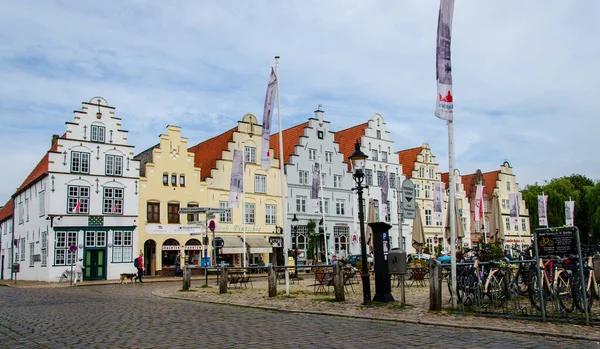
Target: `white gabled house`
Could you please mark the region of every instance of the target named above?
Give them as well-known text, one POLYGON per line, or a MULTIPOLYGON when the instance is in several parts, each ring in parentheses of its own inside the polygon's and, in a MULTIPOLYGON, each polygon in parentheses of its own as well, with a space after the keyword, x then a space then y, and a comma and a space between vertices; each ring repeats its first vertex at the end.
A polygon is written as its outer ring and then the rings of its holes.
POLYGON ((137 236, 139 161, 133 160, 134 147, 127 144, 127 131, 121 129, 121 119, 114 115, 114 109, 102 97, 95 97, 88 102, 82 103, 82 109, 74 112, 74 121, 66 123, 66 133, 61 137, 53 136, 51 147, 13 196, 15 257, 20 263, 19 279, 29 280, 56 281, 60 274, 79 258, 83 258, 85 267, 84 280, 96 280, 115 279, 123 272, 134 272, 133 259, 138 255, 137 236))

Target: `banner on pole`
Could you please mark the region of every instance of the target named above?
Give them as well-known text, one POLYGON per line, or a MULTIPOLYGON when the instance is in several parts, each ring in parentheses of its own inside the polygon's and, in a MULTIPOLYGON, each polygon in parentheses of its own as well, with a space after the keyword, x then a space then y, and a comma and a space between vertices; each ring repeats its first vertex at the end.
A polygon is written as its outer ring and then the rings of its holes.
POLYGON ((382 177, 381 190, 381 207, 383 215, 381 216, 386 217, 387 217, 388 213, 388 209, 389 209, 387 204, 388 202, 389 180, 389 174, 386 172, 384 172, 382 177))
POLYGON ((441 223, 442 221, 442 187, 440 182, 435 182, 437 183, 433 183, 433 188, 434 192, 433 199, 433 204, 434 222, 437 223, 441 223))
POLYGON ((474 222, 479 223, 483 215, 483 198, 484 186, 482 185, 477 185, 476 188, 475 208, 474 217, 474 222))
POLYGON ((437 102, 436 103, 435 116, 444 120, 453 120, 453 106, 452 83, 451 54, 451 38, 452 24, 454 4, 454 0, 441 0, 439 12, 437 34, 436 59, 437 102))
POLYGON ((314 212, 319 212, 319 196, 321 176, 320 164, 319 162, 315 162, 313 166, 313 174, 311 192, 311 200, 314 212))
POLYGON ((230 185, 229 208, 235 208, 239 207, 240 196, 243 191, 243 177, 244 173, 243 164, 243 153, 241 150, 235 149, 233 155, 232 167, 230 185))
POLYGON ((511 221, 513 225, 518 225, 519 221, 519 214, 520 210, 519 203, 519 193, 509 193, 509 205, 511 221))
POLYGON ((276 90, 277 78, 272 67, 265 99, 263 116, 262 135, 261 160, 261 166, 265 171, 269 170, 271 166, 270 149, 270 145, 269 141, 270 137, 272 116, 273 112, 274 102, 276 94, 276 90))
POLYGON ((538 195, 538 207, 539 225, 542 226, 548 226, 547 215, 547 204, 548 196, 546 195, 538 195))
POLYGON ((566 225, 569 226, 574 226, 574 201, 565 201, 565 215, 566 225))

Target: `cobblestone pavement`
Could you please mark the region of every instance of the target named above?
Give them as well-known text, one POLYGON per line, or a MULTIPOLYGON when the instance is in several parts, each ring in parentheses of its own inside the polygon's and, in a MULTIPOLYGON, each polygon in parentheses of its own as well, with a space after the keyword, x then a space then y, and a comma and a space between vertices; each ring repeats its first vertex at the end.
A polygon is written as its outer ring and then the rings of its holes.
MULTIPOLYGON (((467 323, 463 328, 335 316, 326 316, 308 313, 275 311, 169 298, 194 295, 190 298, 202 299, 200 290, 213 290, 217 288, 200 289, 194 288, 194 292, 180 292, 181 282, 148 283, 131 285, 97 284, 90 287, 0 287, 0 348, 144 348, 285 348, 360 347, 380 348, 401 347, 484 348, 600 348, 598 341, 537 335, 526 333, 510 333, 473 329, 467 323)), ((277 297, 278 300, 289 301, 293 297, 277 297)), ((231 294, 237 297, 243 293, 233 290, 231 294)), ((319 302, 310 308, 319 310, 319 302)), ((325 300, 322 304, 336 304, 325 300)), ((341 307, 339 316, 344 313, 341 307)))

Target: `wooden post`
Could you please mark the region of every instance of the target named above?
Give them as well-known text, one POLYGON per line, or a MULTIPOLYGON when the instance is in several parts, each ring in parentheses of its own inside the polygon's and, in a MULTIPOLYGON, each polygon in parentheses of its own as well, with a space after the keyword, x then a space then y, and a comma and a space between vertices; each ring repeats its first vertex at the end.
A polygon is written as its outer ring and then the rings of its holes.
POLYGON ((268 293, 269 297, 276 297, 277 295, 277 283, 276 272, 274 269, 272 264, 269 264, 267 267, 268 288, 268 293))
POLYGON ((227 269, 224 267, 222 267, 220 271, 220 275, 219 292, 221 294, 227 293, 228 276, 227 269))
POLYGON ((189 291, 191 284, 191 269, 189 266, 185 266, 183 270, 183 291, 189 291))
POLYGON ((336 301, 345 301, 344 283, 344 279, 343 270, 341 263, 337 260, 333 267, 334 269, 334 289, 335 297, 336 301))
POLYGON ((442 281, 441 264, 436 261, 437 260, 432 259, 429 268, 429 277, 430 295, 430 305, 429 310, 433 310, 438 311, 442 309, 442 288, 441 290, 442 281))
POLYGON ((402 273, 404 274, 400 274, 401 290, 401 306, 403 306, 406 304, 405 289, 405 281, 406 273, 402 273))

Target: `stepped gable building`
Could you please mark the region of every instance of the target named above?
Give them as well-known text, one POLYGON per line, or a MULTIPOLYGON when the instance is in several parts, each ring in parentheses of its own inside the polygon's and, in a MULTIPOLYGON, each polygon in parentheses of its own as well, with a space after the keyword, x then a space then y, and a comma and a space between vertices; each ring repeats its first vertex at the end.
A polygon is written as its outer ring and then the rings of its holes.
POLYGON ((191 207, 206 207, 207 191, 201 180, 201 168, 195 167, 194 153, 188 151, 188 139, 181 136, 181 127, 171 125, 166 128, 168 133, 159 135, 159 143, 135 156, 136 160, 140 161, 139 225, 138 230, 139 246, 143 246, 147 264, 144 272, 149 275, 174 276, 176 260, 181 251, 185 263, 200 265, 204 258, 208 259, 209 245, 204 221, 206 217, 199 217, 199 214, 179 214, 180 208, 191 207))
MULTIPOLYGON (((454 169, 454 176, 456 203, 458 210, 458 214, 457 219, 462 225, 465 236, 462 238, 461 243, 463 247, 471 248, 471 233, 470 235, 471 220, 470 201, 462 181, 462 177, 458 169, 454 169)), ((447 216, 448 214, 448 203, 446 199, 444 203, 444 216, 445 238, 448 242, 449 236, 449 232, 448 228, 449 220, 447 216)), ((441 173, 441 179, 445 186, 446 190, 445 197, 449 199, 449 172, 441 173)))
POLYGON ((531 244, 531 233, 529 219, 529 212, 524 201, 520 195, 520 190, 511 166, 506 160, 500 167, 500 170, 482 173, 479 169, 473 174, 466 175, 462 177, 463 184, 468 197, 469 197, 472 223, 471 232, 471 239, 473 247, 477 248, 480 242, 487 238, 488 242, 492 241, 496 234, 504 235, 504 245, 505 249, 514 248, 520 248, 531 244), (484 219, 479 225, 474 223, 474 218, 476 187, 479 184, 484 185, 484 201, 483 205, 484 219), (490 225, 492 202, 493 196, 498 196, 502 217, 499 232, 490 232, 490 225), (510 217, 509 196, 512 193, 519 193, 519 201, 518 224, 513 224, 510 217))
MULTIPOLYGON (((287 218, 288 226, 292 233, 291 221, 295 215, 298 225, 292 239, 292 248, 298 251, 297 261, 302 264, 309 260, 324 262, 332 255, 342 258, 360 251, 352 213, 354 204, 353 195, 350 190, 353 186, 352 174, 347 171, 347 155, 341 152, 334 134, 330 129, 330 122, 323 119, 324 111, 319 108, 315 111, 315 115, 306 122, 282 131, 284 161, 288 184, 289 209, 287 218), (317 234, 316 257, 309 247, 310 234, 306 226, 311 220, 315 222, 317 234), (312 199, 313 182, 317 189, 315 193, 319 199, 312 199), (321 177, 317 176, 315 170, 318 166, 321 177)), ((274 149, 275 157, 279 158, 279 134, 273 134, 270 140, 271 148, 274 149)))
MULTIPOLYGON (((443 213, 441 221, 436 222, 434 218, 433 203, 433 184, 441 182, 441 176, 436 159, 431 150, 429 144, 425 143, 422 146, 404 150, 398 151, 398 159, 402 167, 404 175, 414 183, 415 187, 415 198, 422 217, 426 241, 426 246, 431 253, 434 251, 434 247, 440 244, 444 247, 446 246, 444 240, 443 213)), ((447 203, 448 197, 444 190, 442 200, 447 203)))
MULTIPOLYGON (((201 178, 203 182, 202 188, 206 188, 206 207, 220 209, 224 212, 217 217, 215 237, 224 239, 224 247, 217 250, 212 262, 240 266, 244 265, 243 257, 245 250, 249 265, 261 263, 283 265, 283 236, 280 227, 284 219, 282 198, 281 181, 282 172, 279 167, 279 161, 271 156, 271 168, 266 172, 260 165, 260 157, 262 145, 262 128, 253 114, 246 114, 236 127, 187 149, 194 154, 194 165, 202 169, 201 178), (233 155, 235 148, 244 152, 245 166, 243 180, 245 193, 240 196, 240 204, 238 208, 230 208, 228 204, 229 200, 233 155), (246 245, 244 246, 244 234, 246 238, 246 245)), ((208 240, 212 240, 211 233, 208 240)), ((209 255, 214 251, 209 250, 209 255)))
MULTIPOLYGON (((386 128, 386 124, 382 115, 376 113, 367 122, 335 133, 335 139, 338 143, 340 151, 344 154, 344 159, 347 163, 347 168, 351 172, 351 165, 348 158, 354 151, 354 144, 358 140, 361 146, 361 150, 367 155, 365 174, 365 183, 370 188, 364 191, 363 196, 365 204, 365 222, 368 215, 368 207, 369 199, 373 199, 375 204, 376 219, 392 225, 389 234, 389 247, 407 249, 410 245, 411 240, 410 223, 406 220, 399 225, 398 203, 400 198, 398 191, 404 178, 402 166, 394 155, 394 142, 386 128), (384 176, 388 176, 388 193, 387 202, 382 202, 382 185, 384 176), (383 205, 388 206, 385 211, 383 205)), ((360 236, 357 208, 353 213, 355 224, 355 230, 353 234, 360 236)), ((352 201, 358 203, 358 196, 354 192, 352 201)))
POLYGON ((9 199, 5 205, 0 208, 0 258, 1 264, 0 275, 0 279, 3 280, 7 278, 11 275, 11 268, 14 256, 13 249, 13 200, 9 199))
POLYGON ((115 279, 123 272, 134 272, 133 261, 139 250, 137 243, 139 176, 139 162, 133 159, 133 147, 127 143, 127 131, 121 129, 121 119, 115 116, 115 108, 110 106, 103 97, 94 97, 88 102, 83 102, 81 110, 75 110, 73 122, 66 122, 66 133, 61 137, 53 136, 50 150, 43 157, 12 197, 15 208, 14 236, 15 246, 14 261, 20 263, 19 279, 29 280, 54 281, 78 259, 83 257, 84 271, 84 280, 96 280, 115 279))

